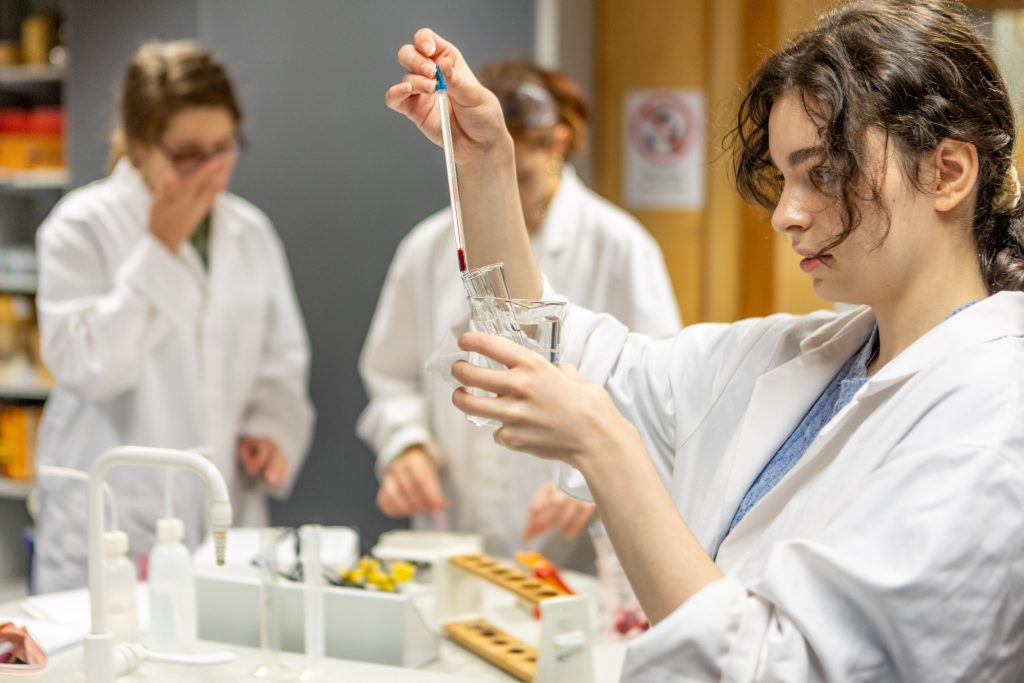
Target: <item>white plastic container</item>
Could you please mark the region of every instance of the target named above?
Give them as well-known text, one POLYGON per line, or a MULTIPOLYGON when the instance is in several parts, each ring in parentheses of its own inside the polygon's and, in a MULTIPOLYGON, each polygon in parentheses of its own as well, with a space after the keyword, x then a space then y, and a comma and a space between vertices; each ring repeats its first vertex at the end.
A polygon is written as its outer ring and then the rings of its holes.
POLYGON ((159 652, 185 654, 192 652, 197 638, 197 628, 195 582, 191 555, 182 542, 184 531, 182 520, 174 518, 163 518, 158 520, 156 526, 158 542, 154 547, 149 557, 149 580, 150 616, 149 648, 159 652))
POLYGON ((106 590, 106 605, 107 625, 116 642, 139 643, 138 616, 136 602, 136 592, 137 576, 135 566, 127 557, 129 545, 127 534, 120 531, 109 531, 104 533, 104 546, 105 552, 104 567, 106 590))

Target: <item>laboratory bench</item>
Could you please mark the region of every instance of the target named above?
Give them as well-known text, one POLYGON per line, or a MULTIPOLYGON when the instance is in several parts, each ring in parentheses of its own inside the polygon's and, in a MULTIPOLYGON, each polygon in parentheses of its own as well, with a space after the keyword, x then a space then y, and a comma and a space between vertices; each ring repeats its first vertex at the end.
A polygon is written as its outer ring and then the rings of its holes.
MULTIPOLYGON (((417 670, 330 658, 316 661, 316 675, 304 681, 357 680, 364 683, 379 681, 387 683, 480 681, 503 682, 516 680, 443 636, 439 643, 439 657, 417 670)), ((207 683, 256 680, 250 674, 262 661, 259 648, 201 641, 197 651, 230 650, 238 654, 238 660, 227 664, 199 667, 145 662, 133 674, 117 679, 128 683, 156 682, 207 683)), ((484 589, 484 615, 496 625, 531 643, 539 642, 541 624, 518 605, 510 594, 487 585, 484 589)), ((594 683, 610 683, 619 679, 626 647, 622 641, 608 642, 594 640, 594 683)), ((84 682, 82 645, 78 644, 51 656, 46 680, 67 683, 84 682)), ((565 578, 581 595, 593 597, 597 591, 594 578, 565 571, 565 578)), ((21 601, 0 602, 0 617, 30 619, 39 615, 26 612, 21 601)), ((47 597, 66 599, 70 612, 81 614, 87 591, 83 589, 47 597)), ((302 670, 306 661, 304 655, 283 651, 279 660, 294 669, 302 670)))

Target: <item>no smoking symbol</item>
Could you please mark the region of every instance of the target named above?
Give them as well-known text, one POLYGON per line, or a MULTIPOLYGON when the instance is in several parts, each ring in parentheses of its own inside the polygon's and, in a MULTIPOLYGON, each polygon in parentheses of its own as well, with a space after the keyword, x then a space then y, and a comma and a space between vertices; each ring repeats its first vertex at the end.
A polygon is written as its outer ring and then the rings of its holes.
POLYGON ((641 157, 651 163, 659 165, 669 165, 677 163, 688 153, 694 130, 693 116, 687 104, 678 98, 663 95, 652 97, 634 110, 628 125, 630 141, 641 157))

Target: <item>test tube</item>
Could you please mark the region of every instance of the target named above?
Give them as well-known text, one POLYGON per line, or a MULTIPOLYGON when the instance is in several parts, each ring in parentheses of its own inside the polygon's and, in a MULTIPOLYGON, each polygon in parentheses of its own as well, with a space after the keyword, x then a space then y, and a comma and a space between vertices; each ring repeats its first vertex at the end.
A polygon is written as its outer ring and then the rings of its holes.
POLYGON ((322 526, 317 524, 306 524, 299 529, 305 594, 304 614, 305 620, 304 630, 305 646, 305 653, 307 657, 307 671, 315 668, 315 660, 324 657, 325 643, 322 582, 321 545, 322 526))
POLYGON ((277 559, 277 544, 281 533, 278 528, 263 528, 260 535, 261 547, 259 559, 260 577, 261 581, 259 594, 260 604, 260 634, 261 664, 254 669, 252 673, 253 678, 267 680, 294 680, 296 676, 294 671, 279 661, 280 649, 280 618, 277 601, 278 564, 277 559))

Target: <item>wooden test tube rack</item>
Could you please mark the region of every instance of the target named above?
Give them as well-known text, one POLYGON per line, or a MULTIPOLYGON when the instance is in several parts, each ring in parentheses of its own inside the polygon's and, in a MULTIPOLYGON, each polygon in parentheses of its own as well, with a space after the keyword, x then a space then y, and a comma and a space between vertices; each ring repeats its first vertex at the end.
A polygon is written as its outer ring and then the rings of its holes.
POLYGON ((498 628, 485 619, 472 619, 462 622, 452 622, 444 625, 444 633, 456 643, 521 681, 533 681, 537 667, 537 649, 512 636, 498 628))
POLYGON ((442 572, 461 571, 490 582, 510 592, 534 607, 540 606, 542 625, 541 644, 539 648, 527 644, 495 626, 487 620, 475 615, 471 618, 444 622, 443 632, 456 643, 521 681, 533 681, 592 680, 592 665, 590 659, 589 618, 585 601, 556 586, 543 581, 502 563, 485 554, 450 556, 442 572))
POLYGON ((485 554, 458 555, 448 559, 450 563, 492 583, 514 594, 535 607, 543 600, 570 594, 559 587, 529 575, 517 569, 506 565, 485 554))

